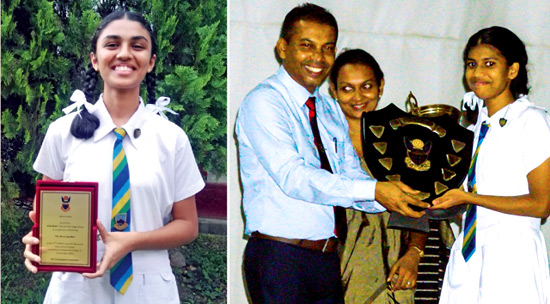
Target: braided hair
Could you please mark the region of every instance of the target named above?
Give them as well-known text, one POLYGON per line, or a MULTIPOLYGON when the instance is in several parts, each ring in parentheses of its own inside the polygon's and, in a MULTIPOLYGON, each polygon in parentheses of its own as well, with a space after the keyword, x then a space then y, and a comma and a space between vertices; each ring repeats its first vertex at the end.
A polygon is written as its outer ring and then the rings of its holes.
POLYGON ((147 103, 150 104, 155 104, 156 102, 155 96, 156 82, 156 76, 154 72, 155 68, 153 67, 152 71, 146 74, 146 78, 147 98, 147 103))
MULTIPOLYGON (((142 15, 128 11, 114 11, 102 19, 91 40, 91 52, 96 54, 97 48, 97 40, 105 28, 113 21, 118 20, 125 19, 138 22, 149 32, 152 47, 151 52, 151 56, 156 55, 157 47, 156 40, 150 25, 142 15)), ((99 119, 94 115, 89 113, 84 106, 79 114, 75 116, 72 122, 70 131, 73 136, 80 139, 87 139, 92 137, 95 131, 99 126, 99 119)), ((89 101, 95 101, 97 99, 96 88, 98 77, 98 73, 93 67, 92 63, 90 62, 86 71, 83 84, 85 97, 89 101)), ((155 104, 155 98, 156 78, 153 70, 146 75, 147 99, 147 103, 155 104)))

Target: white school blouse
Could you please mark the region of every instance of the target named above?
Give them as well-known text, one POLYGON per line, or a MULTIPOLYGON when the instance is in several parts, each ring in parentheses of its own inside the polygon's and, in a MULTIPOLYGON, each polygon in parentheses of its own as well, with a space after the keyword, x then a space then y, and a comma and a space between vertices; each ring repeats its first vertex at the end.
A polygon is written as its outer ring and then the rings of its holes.
MULTIPOLYGON (((131 199, 131 231, 149 231, 161 228, 170 221, 173 203, 194 195, 204 187, 204 182, 196 163, 188 137, 180 127, 146 109, 141 100, 138 109, 123 127, 129 134, 124 138, 123 145, 129 166, 131 199)), ((116 137, 112 131, 115 127, 101 96, 94 106, 92 112, 100 119, 100 125, 91 138, 84 140, 75 138, 70 132, 70 125, 77 112, 62 117, 50 124, 34 166, 36 171, 55 180, 72 181, 95 181, 99 182, 98 195, 98 217, 109 230, 112 204, 112 161, 113 147, 116 137)), ((136 282, 136 275, 149 274, 172 273, 167 250, 139 250, 132 252, 134 280, 130 286, 136 282)), ((52 280, 60 278, 83 280, 81 274, 68 273, 61 276, 57 273, 52 280)), ((99 262, 105 249, 102 241, 98 240, 97 258, 99 262)), ((101 278, 83 281, 106 280, 108 285, 108 274, 101 278)), ((78 293, 75 289, 66 291, 74 295, 78 293)))
MULTIPOLYGON (((461 252, 463 239, 463 231, 457 238, 452 248, 446 271, 440 300, 441 304, 522 303, 548 304, 550 300, 550 283, 548 263, 545 241, 540 229, 541 219, 532 217, 507 214, 478 206, 477 213, 476 250, 468 262, 465 262, 461 252)), ((486 108, 481 108, 475 130, 476 138, 473 146, 477 147, 477 139, 482 122, 487 121, 491 126, 480 148, 476 167, 477 193, 485 195, 508 196, 524 195, 529 193, 527 174, 550 157, 550 118, 543 109, 534 106, 525 96, 488 117, 486 108), (506 125, 500 126, 500 118, 506 119, 506 125)))

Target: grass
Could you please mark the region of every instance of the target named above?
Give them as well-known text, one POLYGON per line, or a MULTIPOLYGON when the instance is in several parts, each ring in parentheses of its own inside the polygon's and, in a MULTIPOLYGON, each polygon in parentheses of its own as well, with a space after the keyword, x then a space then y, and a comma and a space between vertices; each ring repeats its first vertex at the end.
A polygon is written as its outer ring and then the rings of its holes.
MULTIPOLYGON (((226 236, 203 234, 199 234, 198 238, 190 244, 179 248, 173 249, 182 253, 186 262, 183 267, 172 267, 177 280, 181 302, 187 304, 216 304, 227 303, 227 288, 226 275, 227 271, 226 250, 226 236)), ((21 239, 30 230, 32 225, 25 212, 18 208, 12 203, 2 203, 1 221, 1 289, 1 304, 15 303, 19 304, 42 303, 50 279, 51 273, 39 273, 34 275, 27 271, 23 263, 22 253, 24 248, 21 239)))

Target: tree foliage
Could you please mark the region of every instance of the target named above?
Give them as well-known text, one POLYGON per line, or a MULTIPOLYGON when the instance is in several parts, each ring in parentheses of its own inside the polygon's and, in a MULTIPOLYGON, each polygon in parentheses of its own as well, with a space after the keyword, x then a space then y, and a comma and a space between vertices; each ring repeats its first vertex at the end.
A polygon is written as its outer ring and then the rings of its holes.
MULTIPOLYGON (((225 174, 226 170, 226 11, 227 1, 209 0, 129 0, 125 1, 93 0, 34 0, 2 0, 1 36, 2 42, 1 66, 2 130, 2 203, 16 197, 32 196, 37 175, 31 168, 49 124, 62 115, 61 109, 69 104, 69 98, 74 89, 80 88, 89 59, 90 40, 101 18, 115 9, 125 9, 143 13, 152 24, 158 45, 156 73, 157 81, 157 97, 170 96, 172 101, 170 107, 180 115, 167 114, 171 120, 182 127, 189 136, 197 161, 202 169, 217 175, 225 174)), ((146 89, 142 85, 142 95, 146 101, 146 89)), ((98 93, 103 85, 98 84, 98 93)))

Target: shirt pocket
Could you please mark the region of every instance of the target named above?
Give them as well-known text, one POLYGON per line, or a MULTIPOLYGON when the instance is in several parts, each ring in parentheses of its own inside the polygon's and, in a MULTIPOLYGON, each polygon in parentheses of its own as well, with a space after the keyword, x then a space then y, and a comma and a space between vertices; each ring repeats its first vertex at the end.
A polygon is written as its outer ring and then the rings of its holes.
POLYGON ((336 138, 338 137, 333 137, 331 141, 328 144, 326 149, 328 154, 332 154, 328 157, 331 159, 331 164, 336 164, 336 166, 332 165, 332 169, 334 173, 339 173, 343 167, 346 160, 345 149, 345 144, 343 140, 336 138))
POLYGON ((170 272, 165 273, 145 274, 144 277, 144 285, 140 289, 139 294, 140 304, 158 304, 160 303, 165 304, 173 303, 176 304, 180 303, 178 291, 174 274, 170 272))

